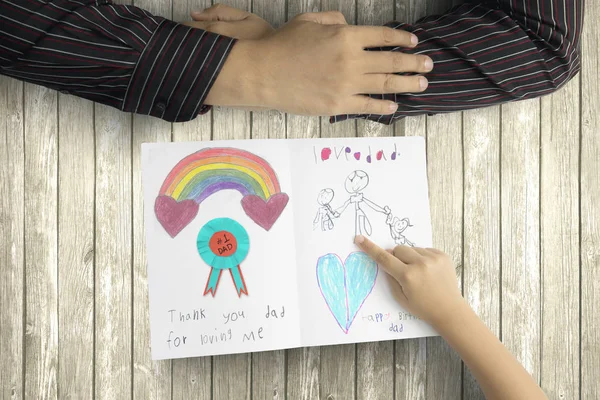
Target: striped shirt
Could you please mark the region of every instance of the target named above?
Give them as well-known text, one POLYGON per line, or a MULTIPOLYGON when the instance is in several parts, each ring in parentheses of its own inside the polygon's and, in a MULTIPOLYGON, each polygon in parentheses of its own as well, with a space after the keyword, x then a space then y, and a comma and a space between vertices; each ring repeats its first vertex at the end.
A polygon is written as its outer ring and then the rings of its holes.
POLYGON ((343 115, 330 118, 332 122, 353 118, 363 118, 388 124, 407 116, 453 112, 500 104, 510 101, 533 98, 554 92, 580 71, 579 41, 583 19, 583 0, 483 0, 459 5, 443 15, 426 17, 413 24, 394 22, 385 25, 412 32, 419 37, 419 44, 413 49, 388 48, 379 50, 401 51, 406 53, 427 55, 434 60, 434 71, 425 75, 430 82, 426 91, 419 93, 380 95, 369 95, 374 98, 394 101, 400 106, 394 115, 343 115))
POLYGON ((115 107, 123 111, 150 115, 170 121, 187 121, 208 110, 203 102, 234 43, 234 39, 179 24, 132 6, 112 4, 109 0, 0 0, 0 72, 12 77, 72 94, 115 107))
MULTIPOLYGON (((112 4, 109 0, 0 0, 0 73, 112 106, 124 111, 150 115, 174 122, 191 120, 210 108, 203 103, 234 43, 234 39, 181 25, 132 6, 112 4)), ((425 17, 413 25, 393 22, 387 26, 414 32, 421 42, 413 49, 388 48, 378 49, 429 55, 434 61, 434 70, 426 75, 430 84, 425 93, 370 95, 399 103, 398 111, 392 116, 368 115, 345 115, 330 118, 332 122, 353 118, 364 118, 388 124, 405 116, 459 111, 539 96, 553 92, 576 74, 580 69, 579 40, 582 23, 583 0, 483 0, 476 3, 465 3, 440 16, 425 17)))

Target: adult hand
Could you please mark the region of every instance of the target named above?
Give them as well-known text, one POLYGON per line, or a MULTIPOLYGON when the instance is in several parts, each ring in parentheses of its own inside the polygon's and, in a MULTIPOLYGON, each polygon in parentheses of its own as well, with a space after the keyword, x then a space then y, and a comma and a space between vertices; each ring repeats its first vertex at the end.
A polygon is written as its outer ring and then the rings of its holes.
POLYGON ((183 24, 222 35, 232 37, 239 39, 250 40, 259 39, 273 32, 274 28, 267 22, 263 19, 252 13, 239 9, 220 4, 217 4, 202 11, 193 11, 191 14, 193 21, 183 22, 183 24))
POLYGON ((376 47, 398 47, 413 48, 417 43, 417 38, 410 33, 386 27, 348 26, 342 14, 338 12, 300 14, 281 28, 256 40, 240 40, 233 48, 206 100, 207 104, 230 106, 256 106, 276 109, 287 112, 306 115, 369 114, 392 114, 398 107, 393 101, 373 99, 363 94, 378 94, 420 92, 427 88, 427 80, 421 76, 400 76, 395 73, 405 72, 424 73, 433 69, 430 57, 392 52, 366 51, 366 49, 376 47))
POLYGON ((389 275, 389 280, 394 296, 401 305, 412 314, 428 322, 437 329, 442 328, 445 323, 453 317, 456 311, 464 307, 468 307, 458 288, 456 275, 453 264, 448 255, 436 249, 411 247, 400 245, 389 251, 384 250, 363 236, 357 236, 355 242, 360 248, 376 261, 379 266, 389 275))

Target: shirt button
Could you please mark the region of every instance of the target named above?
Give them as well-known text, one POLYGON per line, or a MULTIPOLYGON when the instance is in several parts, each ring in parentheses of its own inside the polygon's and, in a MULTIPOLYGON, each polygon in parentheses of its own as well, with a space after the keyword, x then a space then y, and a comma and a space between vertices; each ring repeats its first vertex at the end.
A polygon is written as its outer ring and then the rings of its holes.
POLYGON ((162 112, 165 111, 166 107, 165 103, 161 102, 157 102, 159 103, 156 103, 155 107, 157 110, 162 112))

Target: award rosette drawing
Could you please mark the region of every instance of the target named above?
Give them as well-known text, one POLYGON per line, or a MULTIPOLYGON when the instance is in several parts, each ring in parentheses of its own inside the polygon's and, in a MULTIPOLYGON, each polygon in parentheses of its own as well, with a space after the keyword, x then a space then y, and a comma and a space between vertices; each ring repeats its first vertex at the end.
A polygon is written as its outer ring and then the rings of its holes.
POLYGON ((197 237, 197 247, 199 255, 202 259, 211 269, 205 288, 204 295, 210 294, 214 297, 216 293, 223 270, 229 270, 234 284, 239 297, 243 294, 248 295, 248 291, 245 283, 240 264, 247 256, 249 249, 249 237, 247 232, 243 226, 234 220, 229 218, 217 218, 208 222, 201 228, 197 237))

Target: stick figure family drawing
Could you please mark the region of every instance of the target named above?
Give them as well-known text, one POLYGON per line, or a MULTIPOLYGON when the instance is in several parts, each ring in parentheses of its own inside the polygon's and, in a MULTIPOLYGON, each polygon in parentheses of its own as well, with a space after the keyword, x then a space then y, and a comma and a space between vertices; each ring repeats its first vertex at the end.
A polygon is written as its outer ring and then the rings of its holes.
POLYGON ((334 229, 335 225, 334 220, 338 218, 349 208, 354 210, 355 228, 355 235, 366 235, 370 236, 372 233, 372 226, 366 211, 367 207, 376 212, 381 213, 386 215, 386 223, 389 227, 390 233, 396 244, 415 246, 404 236, 404 232, 408 227, 412 227, 408 218, 404 218, 400 219, 392 214, 391 209, 387 206, 381 206, 366 198, 363 192, 369 183, 369 177, 367 173, 361 170, 356 170, 349 174, 345 181, 344 186, 346 192, 351 196, 339 207, 335 210, 331 204, 335 195, 334 189, 327 188, 320 191, 317 197, 317 203, 320 205, 313 223, 313 229, 319 228, 323 231, 329 231, 334 229))

